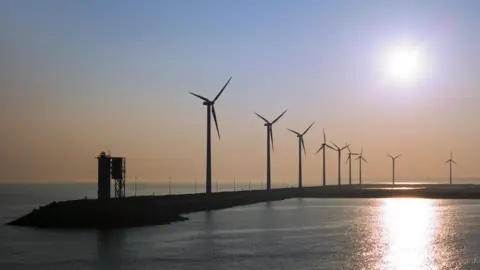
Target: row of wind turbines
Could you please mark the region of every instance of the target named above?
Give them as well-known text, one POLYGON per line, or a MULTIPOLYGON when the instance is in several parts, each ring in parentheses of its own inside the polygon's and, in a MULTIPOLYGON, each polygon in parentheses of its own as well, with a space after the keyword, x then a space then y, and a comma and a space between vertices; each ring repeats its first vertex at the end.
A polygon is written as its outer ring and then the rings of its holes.
MULTIPOLYGON (((216 113, 214 105, 232 79, 231 76, 212 101, 200 95, 190 92, 188 93, 204 101, 203 105, 207 106, 207 127, 206 166, 206 193, 210 194, 212 190, 211 150, 211 118, 213 117, 218 137, 220 140, 220 135, 216 113)), ((348 156, 346 160, 349 164, 349 185, 353 184, 352 183, 351 166, 352 156, 358 156, 354 159, 359 161, 359 183, 362 184, 362 161, 368 163, 363 156, 363 147, 359 153, 353 153, 350 149, 350 144, 346 144, 342 148, 333 142, 331 142, 334 147, 327 144, 325 132, 323 129, 323 136, 324 140, 321 146, 315 154, 317 154, 322 150, 323 160, 323 178, 322 185, 326 187, 326 149, 329 148, 334 151, 338 151, 338 185, 341 185, 341 154, 343 150, 348 149, 348 156)), ((285 110, 271 122, 259 114, 254 112, 258 117, 262 119, 267 130, 267 150, 266 173, 267 190, 271 190, 270 145, 274 151, 273 134, 273 130, 272 126, 280 120, 288 110, 285 110)), ((303 137, 311 128, 315 122, 312 122, 304 132, 302 133, 289 129, 288 130, 296 135, 298 139, 298 187, 303 188, 302 177, 302 147, 306 156, 306 151, 303 137)), ((401 155, 394 156, 388 155, 392 160, 392 183, 395 184, 395 162, 401 155)), ((452 163, 456 164, 450 152, 450 159, 445 162, 450 164, 450 184, 452 184, 452 163)))

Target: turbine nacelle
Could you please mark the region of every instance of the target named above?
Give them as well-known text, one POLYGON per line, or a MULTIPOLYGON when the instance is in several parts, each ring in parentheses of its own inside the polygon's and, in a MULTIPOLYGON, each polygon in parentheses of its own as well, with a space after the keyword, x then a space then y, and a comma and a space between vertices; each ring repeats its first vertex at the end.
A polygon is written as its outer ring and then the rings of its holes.
POLYGON ((358 159, 361 164, 362 160, 367 163, 368 163, 367 161, 363 156, 363 148, 362 146, 361 151, 357 158, 356 159, 357 161, 358 159))
POLYGON ((271 122, 266 119, 266 118, 255 112, 253 113, 256 115, 264 121, 264 126, 267 127, 267 132, 269 132, 269 137, 272 147, 272 151, 273 149, 273 132, 272 125, 276 123, 287 111, 288 109, 281 114, 273 121, 271 122))
POLYGON ((346 163, 352 160, 352 156, 358 156, 361 154, 357 153, 352 153, 349 147, 350 145, 345 146, 347 147, 348 151, 349 151, 348 156, 346 160, 346 163))
POLYGON ((395 160, 401 156, 401 154, 396 156, 395 157, 389 154, 388 153, 388 157, 389 157, 393 160, 395 160))
MULTIPOLYGON (((190 92, 190 94, 202 100, 203 100, 203 105, 208 106, 210 107, 212 115, 213 115, 214 121, 219 139, 220 139, 220 135, 216 113, 214 105, 216 100, 218 99, 225 89, 231 80, 232 78, 231 76, 228 81, 226 83, 222 88, 221 90, 216 96, 213 100, 213 101, 206 98, 200 95, 190 92)), ((210 121, 210 119, 207 120, 210 121)))
POLYGON ((326 143, 326 135, 324 129, 323 130, 323 135, 324 141, 321 145, 321 147, 317 150, 315 154, 318 154, 319 152, 327 147, 333 150, 337 150, 326 143))
POLYGON ((363 159, 364 162, 368 163, 366 159, 362 157, 364 156, 361 155, 357 157, 356 160, 360 160, 360 163, 363 159))
POLYGON ((446 163, 450 162, 451 163, 457 164, 453 159, 453 154, 451 150, 450 155, 450 159, 445 162, 446 163))
POLYGON ((340 152, 349 147, 350 145, 347 144, 346 146, 342 147, 342 148, 337 145, 332 141, 331 142, 335 147, 336 149, 331 148, 334 150, 340 152))
POLYGON ((303 148, 303 149, 306 156, 306 152, 304 143, 303 136, 308 132, 315 122, 311 122, 313 123, 301 134, 300 133, 288 128, 286 129, 293 133, 297 135, 295 136, 300 139, 300 143, 303 148))
POLYGON ((349 154, 349 156, 352 155, 361 155, 358 153, 352 153, 350 147, 349 146, 351 145, 346 143, 346 146, 348 150, 349 154))

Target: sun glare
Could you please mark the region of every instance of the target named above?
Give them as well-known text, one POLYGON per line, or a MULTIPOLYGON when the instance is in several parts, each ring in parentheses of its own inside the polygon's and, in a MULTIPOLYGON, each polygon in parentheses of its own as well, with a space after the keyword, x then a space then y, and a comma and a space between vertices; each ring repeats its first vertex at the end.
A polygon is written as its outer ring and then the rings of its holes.
POLYGON ((382 68, 386 74, 388 81, 395 83, 415 83, 419 78, 423 70, 423 63, 421 58, 421 54, 419 49, 412 46, 403 45, 401 46, 395 46, 387 50, 383 57, 383 61, 382 68))
POLYGON ((384 258, 387 268, 408 270, 434 268, 435 256, 432 243, 434 239, 435 223, 435 215, 434 204, 433 200, 409 198, 395 198, 393 199, 387 199, 383 200, 382 215, 384 234, 388 248, 388 252, 384 258))
POLYGON ((418 73, 418 65, 417 61, 418 61, 417 53, 412 50, 404 50, 400 49, 392 52, 390 56, 389 63, 389 71, 392 77, 396 78, 407 79, 411 78, 418 73))

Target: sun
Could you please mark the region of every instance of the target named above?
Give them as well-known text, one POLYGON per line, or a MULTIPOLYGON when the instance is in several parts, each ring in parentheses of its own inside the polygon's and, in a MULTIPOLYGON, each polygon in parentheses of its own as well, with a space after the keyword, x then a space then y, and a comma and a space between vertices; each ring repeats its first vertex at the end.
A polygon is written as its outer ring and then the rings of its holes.
POLYGON ((391 52, 391 54, 389 57, 389 62, 388 71, 393 78, 404 79, 409 79, 417 75, 419 70, 418 69, 418 59, 417 52, 413 50, 404 49, 400 48, 391 52))
POLYGON ((419 49, 413 46, 405 45, 399 46, 394 46, 386 51, 386 53, 384 56, 382 68, 385 72, 388 80, 397 83, 412 83, 417 81, 422 73, 423 69, 421 55, 419 49))

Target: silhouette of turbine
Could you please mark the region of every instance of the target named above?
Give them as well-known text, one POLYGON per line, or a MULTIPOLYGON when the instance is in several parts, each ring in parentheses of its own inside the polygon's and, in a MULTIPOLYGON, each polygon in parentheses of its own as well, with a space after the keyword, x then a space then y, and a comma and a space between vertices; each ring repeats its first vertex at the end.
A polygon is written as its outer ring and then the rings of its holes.
POLYGON ((299 150, 298 148, 299 161, 298 166, 299 166, 298 170, 299 168, 298 175, 299 173, 298 183, 298 187, 301 188, 303 187, 302 182, 302 159, 301 150, 303 146, 304 154, 306 155, 305 145, 304 142, 303 137, 309 130, 313 125, 316 122, 314 122, 302 133, 301 134, 293 130, 289 129, 288 130, 297 135, 299 146, 298 144, 299 150))
POLYGON ((332 141, 331 142, 335 147, 337 149, 333 149, 338 152, 338 185, 341 185, 341 151, 342 151, 350 145, 347 145, 342 148, 341 148, 332 141))
POLYGON ((220 139, 220 134, 214 105, 215 103, 227 86, 232 78, 231 76, 221 90, 213 100, 210 100, 204 97, 194 93, 190 92, 190 94, 195 96, 203 100, 203 105, 207 106, 207 136, 206 159, 206 194, 211 194, 211 184, 212 186, 211 179, 211 114, 213 114, 214 121, 219 139, 220 139))
POLYGON ((451 150, 450 155, 450 159, 445 162, 446 163, 450 163, 450 184, 452 184, 452 162, 453 164, 457 164, 453 159, 453 155, 451 150))
POLYGON ((361 186, 362 183, 362 160, 366 162, 367 163, 368 163, 367 160, 363 158, 363 148, 361 148, 361 152, 357 158, 355 159, 358 160, 359 160, 359 182, 361 186))
POLYGON ((349 164, 349 185, 353 184, 352 183, 351 167, 351 163, 352 159, 351 156, 354 155, 360 155, 357 153, 352 153, 350 150, 349 145, 346 144, 348 151, 349 151, 348 156, 346 162, 350 163, 349 164))
POLYGON ((395 163, 396 159, 400 157, 402 155, 396 155, 398 156, 394 157, 388 154, 388 155, 392 160, 392 167, 393 165, 392 172, 392 184, 395 185, 395 163))
POLYGON ((271 183, 270 162, 270 142, 272 146, 272 151, 274 150, 273 137, 273 132, 272 125, 276 123, 287 111, 286 109, 284 112, 277 117, 274 121, 270 122, 267 119, 255 112, 253 112, 265 122, 264 124, 267 128, 267 190, 271 190, 271 183))
POLYGON ((328 147, 333 150, 336 150, 326 143, 326 137, 324 129, 323 128, 323 133, 324 141, 321 146, 315 154, 318 154, 323 148, 323 186, 326 186, 326 172, 325 157, 326 147, 328 147))

